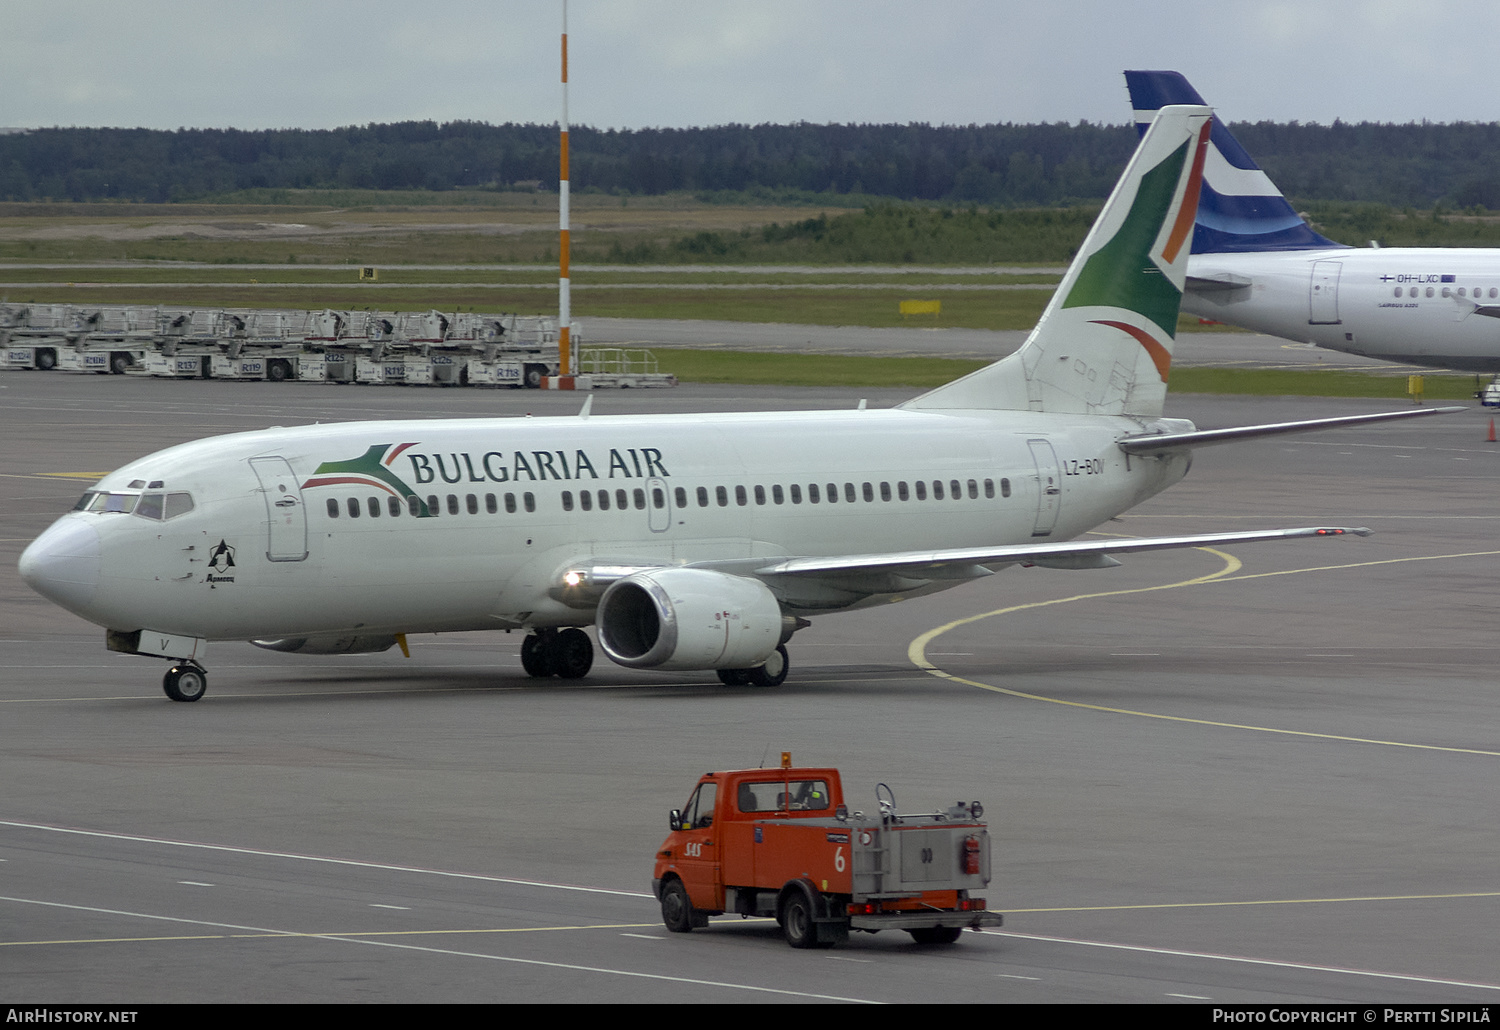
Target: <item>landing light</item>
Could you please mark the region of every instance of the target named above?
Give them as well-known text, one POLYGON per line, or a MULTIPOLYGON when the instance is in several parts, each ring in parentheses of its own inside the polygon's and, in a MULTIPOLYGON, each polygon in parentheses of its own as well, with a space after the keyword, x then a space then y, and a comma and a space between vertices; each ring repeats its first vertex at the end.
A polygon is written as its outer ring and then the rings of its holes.
POLYGON ((582 582, 582 575, 576 571, 569 571, 563 577, 566 585, 570 587, 576 587, 582 582))

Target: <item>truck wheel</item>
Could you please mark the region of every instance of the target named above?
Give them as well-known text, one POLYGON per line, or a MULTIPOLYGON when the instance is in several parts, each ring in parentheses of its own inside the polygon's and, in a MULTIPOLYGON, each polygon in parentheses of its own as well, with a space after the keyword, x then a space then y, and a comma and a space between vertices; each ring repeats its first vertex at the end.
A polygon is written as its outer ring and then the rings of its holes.
POLYGON ((663 886, 661 896, 661 911, 664 924, 670 932, 679 933, 690 932, 694 927, 693 911, 688 893, 680 880, 672 879, 663 886))
POLYGON ((35 358, 35 367, 39 370, 50 370, 54 369, 57 363, 56 353, 54 350, 45 348, 37 350, 35 358))
POLYGON ((784 937, 791 947, 799 949, 816 948, 819 944, 818 935, 811 903, 800 890, 787 899, 782 911, 781 922, 784 937))
POLYGON ((128 353, 124 352, 112 352, 110 356, 110 371, 114 374, 125 374, 127 370, 133 366, 134 362, 128 353))
POLYGON ((268 364, 266 376, 270 382, 284 382, 290 377, 291 371, 290 363, 281 359, 274 359, 268 364))
POLYGON ((962 927, 937 927, 912 929, 908 931, 916 943, 924 945, 952 944, 958 941, 962 932, 962 927))

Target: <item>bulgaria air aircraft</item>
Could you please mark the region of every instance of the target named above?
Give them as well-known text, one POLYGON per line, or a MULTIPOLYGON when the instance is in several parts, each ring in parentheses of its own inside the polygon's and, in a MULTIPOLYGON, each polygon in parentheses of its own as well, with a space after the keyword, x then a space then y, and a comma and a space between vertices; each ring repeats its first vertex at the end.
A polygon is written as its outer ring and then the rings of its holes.
MULTIPOLYGON (((1315 233, 1215 115, 1182 307, 1185 312, 1269 334, 1334 350, 1404 363, 1500 374, 1500 250, 1441 248, 1349 248, 1315 233)), ((1126 78, 1137 126, 1143 133, 1158 109, 1170 104, 1203 104, 1202 98, 1181 74, 1171 71, 1126 71, 1126 78)))
POLYGON ((177 446, 140 459, 105 477, 22 554, 20 572, 35 590, 105 629, 109 649, 172 659, 164 690, 176 701, 196 700, 207 687, 202 658, 211 641, 249 639, 271 649, 314 654, 386 650, 412 634, 500 628, 527 630, 521 662, 533 676, 582 677, 593 661, 589 622, 612 661, 639 669, 715 670, 726 684, 778 685, 787 674, 786 642, 810 617, 921 596, 1019 564, 1087 570, 1118 565, 1110 554, 1348 531, 1311 528, 1100 542, 1067 542, 1169 486, 1187 473, 1193 444, 1431 412, 1417 411, 1199 433, 1187 421, 1161 418, 1190 235, 1208 143, 1208 109, 1174 106, 1160 112, 1032 335, 1017 354, 891 410, 672 416, 580 417, 348 423, 234 434, 177 446))

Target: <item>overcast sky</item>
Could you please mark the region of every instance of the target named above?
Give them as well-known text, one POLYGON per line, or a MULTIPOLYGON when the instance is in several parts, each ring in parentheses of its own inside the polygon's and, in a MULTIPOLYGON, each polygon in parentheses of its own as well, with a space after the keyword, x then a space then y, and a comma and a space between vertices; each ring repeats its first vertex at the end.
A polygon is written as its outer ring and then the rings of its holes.
MULTIPOLYGON (((968 0, 571 0, 569 6, 571 124, 623 128, 807 121, 954 124, 1047 121, 1125 123, 1130 115, 1121 72, 1125 67, 1180 69, 1228 121, 1500 121, 1500 63, 1492 55, 1500 5, 1478 0, 1238 0, 1234 4, 1181 0, 1036 0, 1026 3, 968 0)), ((291 0, 0 0, 0 126, 320 127, 420 119, 557 122, 562 0, 291 0)))

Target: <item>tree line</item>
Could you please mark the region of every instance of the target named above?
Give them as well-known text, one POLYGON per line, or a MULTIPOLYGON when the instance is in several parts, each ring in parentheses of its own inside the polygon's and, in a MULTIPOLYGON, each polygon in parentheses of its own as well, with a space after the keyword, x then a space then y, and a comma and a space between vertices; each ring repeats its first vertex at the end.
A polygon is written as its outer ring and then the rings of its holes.
MULTIPOLYGON (((851 196, 998 207, 1057 206, 1104 199, 1135 144, 1134 128, 1083 123, 1024 125, 734 125, 681 129, 602 130, 574 126, 569 137, 572 190, 646 196, 681 191, 722 198, 763 195, 851 196)), ((475 190, 556 188, 558 138, 554 125, 422 121, 317 130, 42 128, 0 134, 0 200, 173 202, 210 199, 251 189, 475 190)), ((1284 191, 1298 202, 1376 202, 1395 206, 1500 208, 1500 124, 1258 123, 1235 123, 1232 130, 1284 191)))

